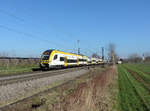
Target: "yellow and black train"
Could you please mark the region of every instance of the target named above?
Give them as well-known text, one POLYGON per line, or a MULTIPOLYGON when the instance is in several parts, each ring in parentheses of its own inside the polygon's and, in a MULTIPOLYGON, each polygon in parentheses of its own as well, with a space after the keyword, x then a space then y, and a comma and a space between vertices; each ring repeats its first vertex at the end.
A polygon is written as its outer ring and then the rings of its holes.
POLYGON ((55 68, 70 67, 83 66, 88 65, 99 64, 99 63, 103 61, 100 59, 95 58, 91 58, 91 59, 86 56, 79 55, 77 54, 69 53, 61 51, 55 50, 47 50, 42 54, 40 62, 40 67, 43 68, 55 68))

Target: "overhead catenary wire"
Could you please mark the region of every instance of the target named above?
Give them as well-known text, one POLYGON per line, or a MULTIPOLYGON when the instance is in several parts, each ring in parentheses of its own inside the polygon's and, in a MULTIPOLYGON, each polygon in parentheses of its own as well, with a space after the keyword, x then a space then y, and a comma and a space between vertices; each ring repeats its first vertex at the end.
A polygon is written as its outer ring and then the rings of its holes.
MULTIPOLYGON (((36 40, 37 39, 41 40, 45 42, 48 42, 49 44, 49 41, 42 38, 38 38, 40 37, 37 38, 37 36, 33 35, 29 33, 17 30, 6 26, 0 24, 0 28, 6 29, 13 32, 20 34, 24 34, 23 35, 28 37, 33 38, 35 39, 36 36, 36 40)), ((51 43, 55 45, 57 44, 50 42, 51 43)))
MULTIPOLYGON (((60 47, 60 44, 52 42, 48 40, 46 40, 42 38, 29 33, 18 30, 5 26, 0 24, 0 28, 7 29, 5 30, 11 31, 16 33, 21 34, 27 37, 29 37, 33 39, 37 39, 41 41, 45 42, 49 44, 50 43, 58 47, 59 45, 60 47)), ((71 52, 72 49, 67 49, 69 50, 61 49, 68 52, 71 52)), ((88 52, 94 53, 95 52, 90 49, 88 49, 88 52)), ((82 52, 87 53, 87 51, 84 51, 82 52)), ((62 44, 61 46, 63 46, 62 44)))
MULTIPOLYGON (((41 29, 41 25, 36 24, 29 21, 25 19, 14 14, 4 10, 0 9, 0 13, 4 14, 13 18, 20 21, 28 24, 33 26, 40 27, 41 29)), ((70 40, 70 37, 66 38, 68 39, 69 38, 70 40)), ((61 37, 61 39, 65 39, 63 38, 61 37)), ((58 32, 62 32, 63 31, 60 31, 58 32)), ((43 27, 42 26, 42 28, 43 28, 43 27)), ((57 32, 57 31, 56 30, 56 32, 57 32)), ((63 33, 64 33, 65 32, 63 32, 63 33)), ((65 35, 66 35, 66 34, 65 33, 65 35)), ((72 38, 71 37, 71 39, 72 39, 72 38)))
MULTIPOLYGON (((11 17, 15 19, 28 24, 33 26, 40 27, 41 29, 41 25, 33 23, 25 19, 14 14, 4 10, 0 9, 0 13, 2 13, 11 17)), ((76 39, 73 40, 72 37, 73 37, 71 33, 70 35, 69 33, 69 37, 67 37, 68 40, 68 38, 72 40, 74 41, 76 39), (71 37, 70 38, 70 36, 71 36, 71 37)), ((60 38, 64 40, 64 38, 60 37, 58 38, 60 38)), ((68 36, 68 34, 67 35, 66 33, 64 34, 68 36)), ((62 31, 58 31, 61 32, 62 32, 62 31)), ((43 27, 42 26, 42 28, 43 28, 43 27)), ((46 32, 46 31, 45 30, 45 32, 46 32)), ((65 32, 63 32, 63 33, 64 33, 65 32)), ((57 37, 58 37, 58 36, 57 35, 57 37)), ((66 37, 67 36, 65 36, 65 37, 66 37)))
MULTIPOLYGON (((20 21, 25 22, 27 23, 27 22, 26 20, 13 14, 8 12, 1 9, 0 8, 0 13, 7 15, 16 19, 20 21)), ((37 25, 35 24, 33 24, 30 22, 28 22, 29 23, 33 25, 37 25)))
MULTIPOLYGON (((6 29, 10 31, 16 32, 16 33, 25 35, 26 36, 34 39, 38 39, 49 44, 50 43, 58 47, 59 46, 61 45, 61 49, 63 45, 63 47, 65 46, 64 45, 56 43, 53 42, 42 38, 29 33, 17 30, 3 25, 0 25, 0 27, 6 29)), ((11 17, 22 22, 29 24, 33 26, 40 27, 40 26, 25 19, 14 14, 4 10, 0 9, 0 13, 2 13, 11 17)), ((94 53, 94 51, 90 49, 88 49, 88 52, 94 53)), ((73 50, 74 49, 69 49, 67 48, 71 53, 73 50)), ((71 39, 73 40, 72 37, 71 39)), ((40 35, 39 33, 38 35, 40 35)), ((82 47, 81 49, 83 49, 82 47)), ((62 49, 64 50, 66 49, 62 49)), ((70 40, 70 37, 69 38, 70 40)))
MULTIPOLYGON (((63 46, 62 44, 55 43, 53 42, 42 38, 29 33, 18 30, 5 26, 0 24, 0 28, 6 29, 6 30, 14 32, 20 34, 25 35, 23 36, 29 37, 33 39, 38 39, 39 40, 47 43, 50 44, 50 43, 58 47, 59 45, 60 47, 63 46), (60 45, 61 45, 62 46, 60 46, 60 45)), ((92 49, 88 48, 88 51, 83 51, 85 53, 89 52, 94 53, 94 51, 92 49)), ((71 50, 73 49, 67 49, 69 50, 61 49, 68 52, 73 52, 71 50)), ((81 51, 83 49, 84 50, 84 48, 81 48, 81 51)))
POLYGON ((63 45, 56 43, 53 42, 42 38, 29 33, 18 30, 5 26, 0 24, 0 28, 6 29, 6 30, 20 34, 25 35, 23 36, 29 37, 33 39, 38 39, 39 40, 47 43, 50 44, 50 43, 58 47, 59 46, 62 47, 63 45), (62 46, 60 46, 60 45, 61 45, 62 46))
MULTIPOLYGON (((40 27, 41 28, 41 26, 31 22, 21 17, 20 17, 12 13, 9 12, 1 9, 0 9, 0 13, 4 14, 22 22, 26 23, 26 24, 32 25, 32 26, 40 27)), ((28 34, 23 32, 24 34, 29 36, 30 35, 31 36, 31 34, 28 34)), ((7 27, 8 30, 12 31, 12 30, 10 30, 10 28, 7 27)), ((60 37, 59 38, 64 40, 64 38, 60 37)), ((73 51, 73 49, 70 49, 71 51, 73 51)), ((58 47, 58 44, 57 45, 54 45, 58 47)), ((20 31, 16 31, 20 33, 20 31)), ((47 42, 47 40, 43 40, 47 42)), ((61 47, 65 45, 61 45, 61 47)), ((70 39, 70 37, 67 38, 68 39, 69 38, 70 39)), ((42 27, 43 30, 43 27, 42 27)), ((37 34, 40 35, 40 34, 37 34)), ((65 50, 65 49, 62 49, 65 50)), ((42 35, 44 34, 44 33, 42 35)), ((14 30, 14 29, 13 29, 14 30)), ((46 31, 45 31, 46 32, 46 31)), ((21 33, 22 33, 22 32, 21 33)), ((32 35, 33 36, 33 35, 32 35)), ((58 37, 58 36, 57 37, 58 37)), ((71 38, 72 39, 72 38, 71 38)), ((51 42, 52 43, 52 42, 51 42)), ((53 43, 54 44, 54 43, 53 43)), ((59 45, 60 45, 60 44, 59 45)), ((66 45, 66 44, 65 44, 66 45)), ((68 48, 67 48, 68 49, 68 48)))

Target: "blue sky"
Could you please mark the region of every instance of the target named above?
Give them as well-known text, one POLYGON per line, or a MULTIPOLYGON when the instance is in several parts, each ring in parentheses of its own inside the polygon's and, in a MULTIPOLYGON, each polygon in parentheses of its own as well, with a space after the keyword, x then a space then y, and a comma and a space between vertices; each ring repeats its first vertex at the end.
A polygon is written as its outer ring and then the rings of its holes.
POLYGON ((137 53, 140 55, 145 52, 150 52, 150 0, 0 0, 0 52, 7 52, 13 56, 20 56, 24 57, 34 56, 39 57, 42 52, 47 49, 56 49, 63 50, 69 52, 77 52, 78 45, 76 40, 80 40, 79 47, 81 48, 81 52, 89 56, 91 53, 96 52, 101 53, 100 49, 103 45, 106 50, 109 43, 114 43, 116 46, 116 50, 119 56, 126 57, 132 53, 137 53))

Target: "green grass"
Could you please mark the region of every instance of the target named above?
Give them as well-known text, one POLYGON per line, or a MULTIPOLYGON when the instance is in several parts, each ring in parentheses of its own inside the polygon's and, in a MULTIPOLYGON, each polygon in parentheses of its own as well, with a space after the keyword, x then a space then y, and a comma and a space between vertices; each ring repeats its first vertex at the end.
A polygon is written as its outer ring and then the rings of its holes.
POLYGON ((150 75, 150 64, 146 64, 142 63, 143 64, 127 64, 145 73, 150 75))
POLYGON ((150 111, 150 95, 147 89, 144 88, 143 85, 136 80, 122 65, 118 65, 118 76, 119 90, 119 94, 118 94, 120 110, 123 111, 150 111))
POLYGON ((0 67, 0 75, 14 74, 19 73, 32 72, 33 67, 34 68, 38 68, 40 66, 36 65, 25 65, 23 66, 18 66, 4 67, 0 67))
MULTIPOLYGON (((139 68, 139 67, 137 67, 137 65, 135 64, 133 65, 133 64, 125 64, 125 65, 123 65, 125 67, 130 70, 134 72, 141 78, 144 80, 144 82, 146 82, 147 84, 150 84, 150 74, 144 73, 146 72, 144 69, 146 69, 147 70, 147 68, 144 68, 148 66, 144 66, 144 65, 142 65, 142 64, 140 65, 141 67, 139 68)), ((150 69, 150 66, 149 69, 150 69)), ((138 66, 139 66, 139 65, 138 66)))

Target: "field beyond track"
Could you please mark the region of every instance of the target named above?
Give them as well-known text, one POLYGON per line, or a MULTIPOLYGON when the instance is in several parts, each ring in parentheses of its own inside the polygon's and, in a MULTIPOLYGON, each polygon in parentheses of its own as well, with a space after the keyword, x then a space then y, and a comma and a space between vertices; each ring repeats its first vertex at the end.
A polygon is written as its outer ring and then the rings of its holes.
POLYGON ((17 59, 12 58, 8 58, 4 59, 0 58, 0 76, 19 74, 21 74, 29 72, 33 72, 33 69, 38 69, 39 67, 39 59, 33 58, 15 58, 17 59))
POLYGON ((148 64, 124 64, 122 65, 118 65, 118 76, 119 92, 118 97, 119 103, 119 107, 121 111, 150 111, 150 65, 148 64))

